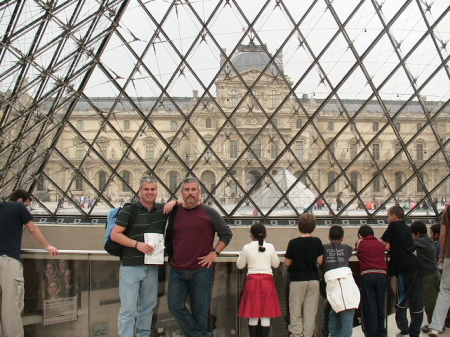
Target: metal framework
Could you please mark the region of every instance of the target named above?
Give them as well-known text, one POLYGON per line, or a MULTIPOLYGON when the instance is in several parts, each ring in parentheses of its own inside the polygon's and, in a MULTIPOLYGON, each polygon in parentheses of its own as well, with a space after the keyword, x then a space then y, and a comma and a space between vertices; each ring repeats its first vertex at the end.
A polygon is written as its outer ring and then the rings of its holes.
POLYGON ((449 185, 449 140, 445 126, 450 127, 450 78, 448 44, 450 36, 450 7, 446 0, 359 1, 297 0, 140 1, 94 0, 11 0, 0 3, 0 191, 5 198, 16 188, 25 187, 35 195, 39 208, 48 215, 64 214, 64 199, 74 212, 89 216, 102 208, 116 205, 108 196, 112 185, 136 191, 136 176, 132 182, 121 173, 126 169, 155 174, 160 181, 161 193, 168 198, 178 193, 180 178, 191 175, 201 178, 205 201, 213 203, 227 219, 240 216, 249 208, 266 218, 283 216, 282 209, 290 209, 289 216, 296 216, 305 210, 313 210, 318 200, 324 199, 325 217, 345 218, 357 203, 362 206, 358 216, 373 218, 383 213, 385 207, 411 197, 401 192, 420 185, 420 194, 415 190, 416 205, 428 205, 427 215, 438 216, 449 185), (250 80, 236 66, 242 45, 258 46, 266 61, 250 80), (284 89, 274 107, 264 103, 258 92, 270 72, 271 85, 284 89), (315 194, 315 200, 300 210, 291 199, 300 182, 315 194), (262 207, 254 199, 258 189, 268 185, 278 197, 270 207, 262 207), (78 124, 81 107, 88 109, 96 126, 95 133, 87 134, 78 124), (89 208, 82 207, 74 190, 79 180, 95 200, 89 208), (143 138, 150 136, 157 145, 158 157, 150 161, 142 151, 143 138), (374 184, 380 184, 383 192, 378 210, 367 209, 365 200, 373 195, 374 184), (274 176, 283 167, 297 173, 292 186, 283 186, 274 176), (223 151, 232 137, 240 144, 239 152, 232 160, 223 157, 223 151), (379 156, 373 147, 386 139, 388 133, 397 147, 379 156), (112 159, 98 146, 103 142, 111 142, 124 150, 112 159), (225 87, 232 83, 240 89, 234 106, 229 105, 225 87), (157 120, 177 120, 177 129, 169 134, 158 127, 157 120), (299 139, 309 139, 303 151, 315 153, 304 161, 294 148, 299 139), (231 187, 237 196, 228 207, 216 197, 227 194, 231 187), (409 119, 420 120, 414 130, 401 130, 399 124, 409 119), (339 191, 345 194, 345 206, 337 211, 333 203, 339 191), (419 160, 416 147, 419 140, 426 144, 426 156, 419 160), (330 132, 323 127, 323 120, 339 123, 339 128, 330 132), (176 184, 166 177, 171 167, 180 173, 176 184), (205 132, 202 120, 210 118, 217 127, 205 132), (202 176, 206 170, 215 176, 213 184, 206 184, 202 176), (41 199, 46 191, 52 191, 56 205, 41 199), (132 134, 123 128, 123 117, 133 121, 132 134), (254 152, 258 146, 274 154, 267 158, 254 152), (257 120, 250 138, 245 120, 257 120), (78 146, 84 150, 81 158, 75 158, 71 151, 78 146), (355 144, 356 152, 348 158, 349 143, 355 144), (192 95, 196 91, 189 106, 180 97, 192 95), (179 144, 184 144, 191 152, 178 152, 179 144), (304 122, 296 129, 291 127, 298 118, 304 122), (106 172, 104 181, 98 182, 99 171, 106 172), (365 176, 355 173, 364 169, 372 172, 365 176), (379 128, 368 134, 375 120, 379 128), (242 177, 255 181, 246 184, 242 177), (372 111, 376 119, 367 117, 372 111), (283 116, 283 126, 277 123, 283 116))

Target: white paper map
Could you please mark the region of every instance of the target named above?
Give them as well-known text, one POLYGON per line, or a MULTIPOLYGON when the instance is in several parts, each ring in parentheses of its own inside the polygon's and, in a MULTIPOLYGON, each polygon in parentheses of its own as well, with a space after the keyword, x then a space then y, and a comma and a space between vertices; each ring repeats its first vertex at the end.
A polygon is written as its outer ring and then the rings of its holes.
POLYGON ((145 233, 144 236, 145 243, 152 245, 155 249, 153 253, 151 254, 145 254, 144 263, 147 264, 164 264, 164 238, 163 234, 155 233, 145 233))

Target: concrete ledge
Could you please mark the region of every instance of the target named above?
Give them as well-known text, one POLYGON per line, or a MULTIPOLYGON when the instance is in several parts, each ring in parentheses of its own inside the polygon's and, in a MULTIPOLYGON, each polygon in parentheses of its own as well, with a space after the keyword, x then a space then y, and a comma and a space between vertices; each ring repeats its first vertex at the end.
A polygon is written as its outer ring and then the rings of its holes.
MULTIPOLYGON (((38 223, 37 224, 44 235, 50 243, 59 249, 68 250, 103 250, 103 244, 105 229, 103 225, 77 225, 38 223)), ((268 234, 267 237, 267 242, 273 243, 277 251, 282 251, 286 250, 289 240, 300 235, 297 226, 266 226, 268 234)), ((240 251, 244 245, 250 242, 250 226, 232 226, 233 238, 230 245, 225 249, 231 251, 240 251)), ((345 231, 344 243, 353 246, 357 240, 359 226, 343 226, 345 231)), ((25 228, 22 249, 39 249, 43 247, 37 242, 25 228)), ((319 237, 325 243, 329 243, 328 236, 329 226, 318 226, 312 235, 319 237)), ((376 235, 381 236, 384 232, 387 226, 373 226, 376 235)))

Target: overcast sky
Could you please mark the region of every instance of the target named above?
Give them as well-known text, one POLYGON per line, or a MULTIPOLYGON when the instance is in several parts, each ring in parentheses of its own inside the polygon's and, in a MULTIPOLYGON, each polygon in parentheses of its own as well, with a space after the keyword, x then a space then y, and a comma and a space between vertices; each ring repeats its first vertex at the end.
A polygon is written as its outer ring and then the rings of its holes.
MULTIPOLYGON (((130 96, 160 96, 163 87, 172 96, 191 96, 194 89, 202 96, 204 87, 209 87, 212 95, 217 94, 213 83, 220 64, 220 48, 225 48, 228 56, 236 55, 233 51, 239 43, 248 44, 252 35, 255 44, 266 44, 269 54, 274 54, 282 47, 284 71, 295 86, 297 95, 313 95, 317 98, 326 97, 340 82, 339 97, 365 99, 373 93, 370 83, 376 88, 386 81, 380 90, 381 96, 386 99, 405 100, 416 93, 410 83, 412 78, 421 95, 431 100, 442 101, 450 96, 449 73, 443 68, 432 75, 440 65, 448 63, 450 32, 449 0, 365 0, 334 0, 329 7, 325 0, 232 0, 178 1, 158 0, 142 2, 131 0, 117 28, 117 33, 122 35, 125 42, 114 34, 100 60, 101 64, 130 96), (414 48, 402 68, 398 69, 386 82, 387 77, 414 48), (433 26, 438 21, 432 32, 435 42, 427 32, 427 26, 433 26), (138 71, 132 71, 140 56, 143 61, 138 67, 138 71), (381 38, 368 53, 369 46, 381 34, 381 38), (387 35, 382 22, 388 23, 392 21, 387 35), (346 33, 338 32, 341 23, 346 33), (311 67, 314 61, 320 54, 319 62, 311 67), (406 9, 393 20, 402 7, 406 9), (206 21, 208 32, 202 30, 206 21), (356 54, 363 63, 358 65, 356 54), (422 42, 416 47, 417 41, 423 38, 422 42), (337 31, 339 36, 332 40, 337 31), (356 7, 356 13, 349 18, 356 7), (126 84, 128 77, 133 80, 126 84), (379 13, 374 7, 381 8, 379 13)), ((83 3, 76 23, 81 28, 76 28, 62 51, 56 51, 58 40, 51 45, 51 40, 65 32, 64 23, 68 22, 74 13, 77 2, 62 4, 46 24, 45 34, 36 41, 39 24, 33 22, 37 16, 45 14, 40 3, 32 1, 26 2, 14 28, 11 45, 2 56, 0 67, 0 90, 11 90, 22 73, 21 67, 17 67, 21 55, 29 55, 32 44, 38 42, 34 50, 39 50, 31 59, 34 65, 27 68, 26 76, 30 82, 39 77, 59 52, 59 60, 79 47, 75 39, 85 35, 93 18, 83 23, 84 17, 98 12, 99 2, 90 0, 83 3), (39 48, 49 43, 49 47, 39 48)), ((119 92, 99 66, 88 82, 86 93, 91 96, 117 96, 119 92)), ((0 36, 5 35, 14 19, 15 4, 9 4, 0 11, 0 36)), ((111 25, 111 17, 104 15, 96 28, 103 30, 111 25)), ((76 89, 81 82, 84 72, 70 84, 76 89)), ((65 77, 64 69, 58 68, 53 79, 65 77)), ((102 43, 100 39, 89 46, 95 51, 102 43)), ((90 61, 90 56, 82 56, 79 65, 90 61)), ((69 68, 70 62, 63 62, 61 67, 69 68)), ((49 90, 54 86, 51 80, 47 85, 49 90)))
MULTIPOLYGON (((271 54, 283 47, 284 72, 294 84, 302 77, 295 93, 326 97, 334 86, 338 84, 356 62, 353 52, 363 56, 369 46, 382 30, 383 26, 372 2, 366 1, 346 25, 346 33, 353 44, 353 50, 341 33, 322 55, 318 65, 308 72, 315 56, 320 54, 338 30, 338 24, 323 0, 312 6, 313 1, 286 0, 279 4, 271 0, 266 7, 266 1, 237 1, 239 8, 233 3, 222 3, 215 14, 210 18, 219 1, 190 1, 197 14, 185 3, 176 5, 167 14, 172 2, 159 0, 145 3, 155 22, 162 23, 162 32, 156 37, 157 26, 136 1, 131 1, 118 30, 127 40, 137 55, 142 55, 149 42, 153 42, 143 58, 144 63, 150 73, 141 66, 138 72, 132 74, 132 68, 137 60, 117 37, 113 37, 102 58, 103 64, 118 76, 118 81, 122 86, 130 75, 134 79, 126 91, 133 96, 159 96, 161 91, 156 82, 167 88, 171 96, 192 96, 192 90, 203 92, 202 86, 191 73, 189 66, 193 69, 205 86, 209 86, 219 68, 220 54, 217 44, 225 49, 228 57, 249 28, 258 13, 265 7, 253 27, 257 35, 253 35, 256 44, 264 43, 271 54), (208 28, 218 44, 207 33, 191 47, 202 28, 200 20, 209 21, 208 28), (182 55, 188 55, 181 73, 174 73, 181 61, 174 48, 182 55), (294 26, 303 18, 299 28, 289 39, 294 26), (325 74, 330 82, 323 80, 325 74)), ((401 57, 407 55, 427 29, 416 1, 411 1, 404 12, 390 28, 391 37, 400 45, 398 52, 401 57)), ((399 58, 388 36, 384 34, 382 38, 362 61, 375 87, 379 86, 399 62, 399 58)), ((442 62, 440 57, 448 58, 448 49, 441 49, 442 57, 437 51, 431 38, 427 36, 406 62, 406 68, 417 81, 417 86, 421 86, 442 62)), ((403 68, 397 71, 380 91, 384 98, 395 99, 408 99, 414 91, 403 68)), ((359 66, 340 88, 339 95, 345 98, 364 98, 372 93, 368 80, 359 66)), ((430 100, 446 100, 450 89, 448 76, 443 68, 420 92, 430 100)), ((99 96, 116 95, 117 91, 99 70, 88 85, 90 95, 99 96)), ((332 8, 343 24, 359 2, 351 0, 332 1, 332 8)), ((405 2, 402 1, 377 1, 382 7, 382 18, 388 23, 405 2)), ((450 35, 450 17, 448 13, 434 31, 439 45, 448 42, 450 35)), ((425 15, 431 26, 448 7, 448 0, 432 1, 431 10, 425 15)), ((247 35, 242 42, 248 44, 250 39, 247 35)), ((215 95, 214 85, 209 91, 215 95)))

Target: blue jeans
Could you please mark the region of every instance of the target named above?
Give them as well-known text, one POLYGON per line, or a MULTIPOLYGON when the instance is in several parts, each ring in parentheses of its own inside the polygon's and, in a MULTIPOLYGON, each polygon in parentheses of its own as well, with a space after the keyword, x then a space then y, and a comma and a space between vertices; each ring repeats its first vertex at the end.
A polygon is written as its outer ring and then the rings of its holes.
POLYGON ((150 336, 151 325, 152 321, 153 310, 157 303, 158 277, 158 265, 144 265, 142 266, 120 266, 120 284, 119 288, 121 305, 118 317, 118 323, 119 335, 122 337, 146 337, 150 336))
POLYGON ((353 321, 355 309, 351 309, 343 311, 336 313, 332 308, 329 315, 329 337, 351 337, 353 329, 353 321))
POLYGON ((209 330, 209 316, 212 291, 214 269, 211 267, 209 268, 203 268, 199 270, 181 270, 174 268, 171 269, 168 291, 168 305, 171 313, 178 323, 186 337, 209 337, 213 335, 209 330), (187 308, 186 304, 188 300, 188 295, 190 298, 190 307, 191 311, 187 308))

